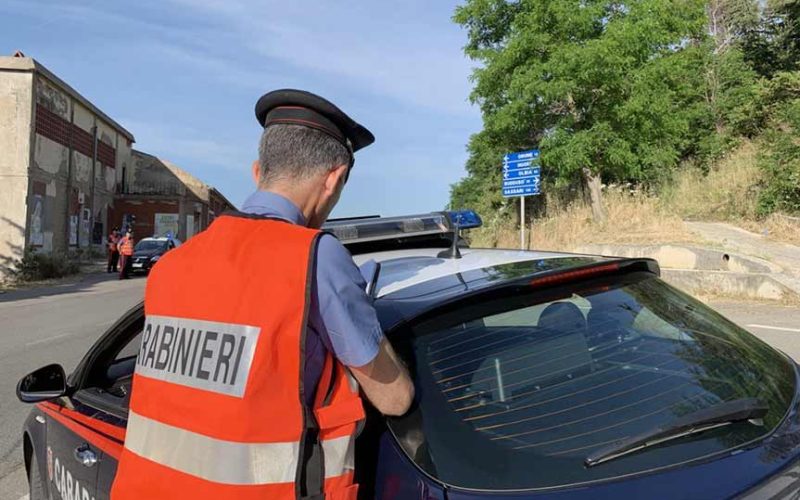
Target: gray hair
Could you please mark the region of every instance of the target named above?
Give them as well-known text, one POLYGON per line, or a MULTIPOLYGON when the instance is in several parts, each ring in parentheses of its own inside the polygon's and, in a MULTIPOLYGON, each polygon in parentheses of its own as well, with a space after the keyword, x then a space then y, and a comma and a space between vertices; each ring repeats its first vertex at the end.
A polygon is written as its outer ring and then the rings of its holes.
POLYGON ((266 184, 279 180, 301 179, 311 177, 340 165, 349 165, 351 154, 345 146, 325 133, 318 130, 303 126, 286 124, 275 124, 265 128, 260 139, 259 156, 261 183, 266 184))

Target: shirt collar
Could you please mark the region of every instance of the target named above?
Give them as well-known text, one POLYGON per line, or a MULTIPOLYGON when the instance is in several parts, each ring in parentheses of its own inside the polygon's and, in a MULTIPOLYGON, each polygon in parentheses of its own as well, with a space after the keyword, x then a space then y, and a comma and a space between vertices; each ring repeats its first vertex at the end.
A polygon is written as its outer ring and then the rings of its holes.
POLYGON ((282 219, 294 224, 302 226, 306 226, 307 222, 304 216, 298 207, 291 201, 285 197, 273 192, 258 190, 247 198, 242 207, 242 212, 252 214, 282 219))

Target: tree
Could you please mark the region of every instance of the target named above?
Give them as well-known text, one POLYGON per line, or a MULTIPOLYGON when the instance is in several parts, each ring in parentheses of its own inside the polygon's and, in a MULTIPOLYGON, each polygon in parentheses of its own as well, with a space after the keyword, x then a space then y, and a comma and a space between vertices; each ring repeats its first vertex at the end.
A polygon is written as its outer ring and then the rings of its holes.
POLYGON ((594 217, 600 222, 606 218, 600 198, 601 181, 639 180, 658 175, 657 170, 676 166, 689 139, 697 88, 686 81, 697 81, 703 60, 697 42, 705 39, 705 2, 698 0, 646 0, 624 1, 596 0, 524 0, 509 2, 502 0, 469 0, 455 12, 454 20, 468 30, 467 55, 483 65, 474 71, 472 100, 481 107, 484 129, 469 140, 468 177, 453 187, 453 203, 474 199, 495 209, 502 204, 498 190, 502 153, 540 145, 545 173, 565 182, 581 177, 590 193, 594 217))
POLYGON ((767 85, 765 90, 767 103, 766 110, 769 127, 764 135, 765 146, 760 155, 759 164, 764 174, 759 201, 759 211, 763 216, 780 209, 792 213, 800 213, 800 71, 778 73, 767 85))
POLYGON ((746 60, 760 75, 770 77, 779 72, 794 71, 800 69, 800 0, 768 0, 761 14, 759 22, 754 28, 747 31, 743 36, 742 45, 746 60))

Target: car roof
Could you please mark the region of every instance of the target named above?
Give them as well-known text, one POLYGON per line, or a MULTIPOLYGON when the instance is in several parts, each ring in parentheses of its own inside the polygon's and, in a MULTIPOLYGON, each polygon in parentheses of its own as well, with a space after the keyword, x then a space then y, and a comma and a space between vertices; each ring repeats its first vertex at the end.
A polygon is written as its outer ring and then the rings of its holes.
POLYGON ((381 264, 380 275, 374 296, 378 298, 425 282, 474 270, 525 261, 544 260, 578 256, 579 254, 556 252, 512 250, 508 249, 460 248, 461 259, 439 258, 438 254, 442 252, 443 248, 419 248, 360 254, 353 257, 359 266, 371 260, 381 264))
POLYGON ((152 237, 145 237, 139 240, 140 242, 143 241, 161 241, 165 242, 170 240, 174 242, 181 243, 181 240, 180 240, 176 238, 169 238, 162 236, 154 236, 152 237))

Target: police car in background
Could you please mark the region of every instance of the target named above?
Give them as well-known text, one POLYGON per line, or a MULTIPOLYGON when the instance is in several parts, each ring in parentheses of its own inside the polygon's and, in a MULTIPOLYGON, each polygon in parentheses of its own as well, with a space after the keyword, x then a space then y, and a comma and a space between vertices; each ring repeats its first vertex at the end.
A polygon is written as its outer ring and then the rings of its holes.
POLYGON ((176 248, 181 245, 181 241, 170 236, 155 236, 144 238, 137 242, 134 248, 134 252, 131 259, 131 272, 136 273, 148 273, 151 267, 168 251, 176 248))
MULTIPOLYGON (((699 302, 661 281, 656 261, 561 253, 466 248, 455 227, 475 228, 481 221, 473 212, 331 221, 326 227, 349 247, 369 280, 368 288, 387 336, 408 365, 417 386, 417 400, 405 417, 386 419, 369 409, 367 423, 357 442, 356 469, 362 498, 409 499, 560 498, 761 498, 796 497, 800 487, 800 425, 797 364, 699 302)), ((132 377, 144 319, 141 305, 128 312, 99 339, 68 378, 57 363, 34 371, 19 382, 18 397, 35 405, 23 431, 25 462, 30 482, 30 498, 107 499, 123 444, 132 377)))

